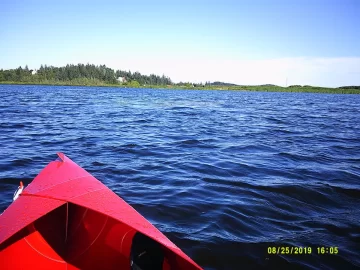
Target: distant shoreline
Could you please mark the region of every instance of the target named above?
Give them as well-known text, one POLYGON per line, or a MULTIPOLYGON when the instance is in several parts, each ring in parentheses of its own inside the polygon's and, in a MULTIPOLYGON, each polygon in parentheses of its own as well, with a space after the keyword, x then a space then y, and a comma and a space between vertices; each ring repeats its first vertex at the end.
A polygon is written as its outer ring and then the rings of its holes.
POLYGON ((277 92, 286 92, 319 93, 344 94, 360 94, 360 89, 355 89, 349 88, 345 89, 341 88, 328 88, 324 87, 304 86, 298 86, 284 87, 272 85, 248 86, 228 86, 224 85, 210 86, 190 86, 168 85, 140 85, 134 86, 130 85, 114 84, 103 83, 103 82, 94 84, 88 83, 78 83, 69 81, 65 82, 61 81, 55 82, 23 82, 5 81, 1 81, 0 85, 36 85, 59 86, 80 86, 103 87, 130 88, 140 88, 163 89, 186 90, 217 90, 240 91, 254 91, 277 92))
POLYGON ((244 91, 290 92, 349 94, 360 94, 360 86, 347 86, 335 88, 331 88, 305 85, 293 85, 286 87, 279 86, 271 84, 257 85, 238 85, 219 81, 202 83, 183 82, 175 83, 168 77, 164 75, 160 76, 155 74, 145 75, 138 72, 134 72, 122 70, 114 70, 103 65, 86 64, 86 65, 80 63, 76 65, 70 64, 62 67, 58 67, 43 65, 37 70, 29 69, 27 65, 23 68, 12 69, 6 70, 0 69, 0 84, 15 85, 40 85, 63 86, 85 86, 108 87, 133 88, 143 88, 185 90, 221 90, 244 91))

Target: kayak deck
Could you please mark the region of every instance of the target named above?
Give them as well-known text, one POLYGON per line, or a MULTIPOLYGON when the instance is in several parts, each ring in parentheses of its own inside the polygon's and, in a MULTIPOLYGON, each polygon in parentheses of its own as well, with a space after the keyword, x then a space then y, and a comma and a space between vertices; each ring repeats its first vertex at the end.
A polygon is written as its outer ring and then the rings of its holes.
MULTIPOLYGON (((0 250, 7 246, 0 254, 0 262, 9 257, 19 258, 15 264, 20 269, 24 269, 28 267, 39 269, 38 267, 43 265, 45 269, 79 269, 121 269, 121 266, 129 266, 130 249, 132 239, 136 231, 133 229, 107 216, 89 209, 70 203, 65 204, 42 217, 13 236, 0 246, 0 250), (67 264, 66 268, 63 267, 67 264)), ((0 263, 0 269, 6 269, 6 267, 0 263)))
POLYGON ((140 235, 160 246, 161 255, 153 260, 160 260, 161 264, 160 269, 202 269, 188 257, 159 231, 130 206, 100 182, 65 156, 60 154, 61 160, 50 163, 33 181, 0 217, 0 269, 133 269, 131 266, 134 255, 134 240, 136 235, 140 235), (86 188, 79 192, 78 187, 85 184, 86 188))

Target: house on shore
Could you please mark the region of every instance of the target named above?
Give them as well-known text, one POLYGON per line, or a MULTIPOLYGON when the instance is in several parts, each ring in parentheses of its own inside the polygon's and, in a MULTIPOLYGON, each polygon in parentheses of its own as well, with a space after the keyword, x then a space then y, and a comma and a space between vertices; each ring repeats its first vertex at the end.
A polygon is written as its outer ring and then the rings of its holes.
POLYGON ((121 83, 125 83, 126 82, 126 78, 124 77, 119 77, 118 76, 117 81, 121 83))

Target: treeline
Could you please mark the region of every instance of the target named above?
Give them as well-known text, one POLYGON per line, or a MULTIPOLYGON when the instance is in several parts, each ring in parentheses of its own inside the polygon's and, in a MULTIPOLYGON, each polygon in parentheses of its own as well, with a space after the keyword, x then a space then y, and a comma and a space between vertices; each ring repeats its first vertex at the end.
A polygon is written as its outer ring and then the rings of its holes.
POLYGON ((341 89, 360 89, 360 86, 341 86, 343 87, 338 87, 341 89))
POLYGON ((230 83, 223 82, 217 81, 213 82, 206 82, 205 85, 208 86, 208 85, 211 86, 238 86, 238 85, 230 83))
POLYGON ((140 74, 138 71, 133 73, 130 71, 114 70, 103 65, 79 64, 77 65, 67 65, 63 67, 58 67, 42 65, 38 70, 29 69, 27 65, 25 68, 20 67, 16 69, 5 70, 1 69, 0 72, 0 82, 3 81, 24 83, 28 82, 31 83, 54 82, 65 82, 80 81, 85 84, 88 82, 92 84, 94 82, 98 82, 106 84, 120 84, 136 86, 139 85, 171 85, 172 83, 171 78, 164 76, 160 76, 152 74, 148 76, 140 74))
MULTIPOLYGON (((290 85, 289 88, 326 88, 324 87, 318 87, 307 85, 290 85)), ((337 88, 337 89, 350 89, 355 90, 355 89, 360 90, 360 86, 342 86, 337 88)), ((335 87, 331 89, 336 89, 335 87)))
MULTIPOLYGON (((317 88, 319 87, 308 85, 291 85, 287 87, 291 88, 317 88)), ((325 87, 321 87, 319 88, 323 88, 325 87)))
POLYGON ((337 93, 360 94, 360 86, 344 86, 336 88, 332 88, 304 85, 292 85, 285 87, 270 84, 260 85, 239 85, 217 81, 213 82, 197 83, 185 82, 173 83, 170 78, 164 75, 160 76, 152 74, 148 76, 137 72, 118 70, 114 70, 103 65, 78 64, 76 65, 67 65, 63 67, 58 67, 42 65, 38 70, 29 69, 28 66, 6 70, 0 69, 0 83, 5 84, 35 84, 58 85, 76 85, 99 86, 115 86, 161 88, 196 89, 236 90, 247 91, 261 91, 298 92, 337 93))
POLYGON ((175 84, 176 86, 193 87, 204 87, 221 86, 238 86, 238 85, 230 83, 228 83, 217 81, 213 82, 207 81, 204 83, 200 83, 184 82, 180 82, 175 84))

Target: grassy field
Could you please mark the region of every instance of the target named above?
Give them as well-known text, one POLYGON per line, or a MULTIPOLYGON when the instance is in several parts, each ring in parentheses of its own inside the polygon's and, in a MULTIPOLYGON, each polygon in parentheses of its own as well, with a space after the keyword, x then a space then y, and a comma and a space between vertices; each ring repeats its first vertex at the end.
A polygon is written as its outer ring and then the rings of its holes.
POLYGON ((142 88, 165 89, 190 90, 222 90, 245 91, 252 91, 275 92, 295 92, 318 93, 345 94, 360 94, 360 89, 353 89, 349 88, 345 89, 341 88, 330 88, 310 86, 296 86, 284 87, 272 85, 248 86, 204 86, 206 87, 199 86, 195 86, 163 85, 144 85, 135 87, 130 84, 108 84, 96 79, 90 80, 88 79, 84 80, 81 78, 68 81, 62 81, 46 80, 38 82, 18 82, 6 81, 0 82, 0 84, 28 85, 48 85, 71 86, 100 86, 109 87, 132 88, 142 88))

